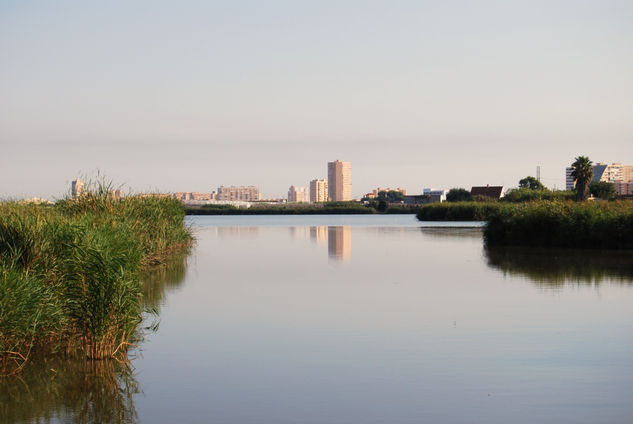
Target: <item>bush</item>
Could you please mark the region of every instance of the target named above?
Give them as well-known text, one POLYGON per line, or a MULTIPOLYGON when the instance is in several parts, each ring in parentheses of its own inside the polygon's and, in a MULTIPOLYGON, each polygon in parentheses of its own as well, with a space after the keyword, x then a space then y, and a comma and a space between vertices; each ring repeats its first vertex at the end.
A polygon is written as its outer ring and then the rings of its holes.
POLYGON ((460 202, 471 201, 472 197, 470 191, 463 188, 453 188, 449 190, 446 196, 446 201, 451 202, 460 202))
POLYGON ((574 200, 576 196, 575 192, 571 191, 554 191, 546 189, 514 188, 516 189, 509 190, 500 201, 505 202, 528 202, 542 200, 554 200, 563 201, 574 200))

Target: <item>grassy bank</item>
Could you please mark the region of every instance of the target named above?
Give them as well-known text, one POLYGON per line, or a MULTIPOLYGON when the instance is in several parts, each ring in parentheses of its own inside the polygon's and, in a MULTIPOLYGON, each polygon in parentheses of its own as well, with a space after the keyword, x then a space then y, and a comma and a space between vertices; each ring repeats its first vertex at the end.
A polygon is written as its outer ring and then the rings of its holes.
POLYGON ((442 203, 436 203, 425 205, 420 207, 417 213, 418 220, 423 221, 486 221, 493 214, 504 208, 513 207, 507 203, 493 202, 444 202, 442 203))
POLYGON ((198 207, 187 207, 186 212, 189 215, 309 215, 332 214, 374 214, 378 213, 399 214, 414 214, 418 208, 398 205, 384 205, 384 209, 375 207, 379 203, 366 205, 356 202, 325 202, 323 203, 312 203, 306 204, 294 203, 274 205, 275 204, 255 205, 249 208, 240 208, 230 205, 206 205, 198 207))
POLYGON ((490 215, 484 231, 485 240, 488 245, 517 245, 526 246, 624 249, 633 249, 633 202, 627 201, 604 202, 600 201, 578 203, 572 202, 543 201, 515 204, 510 207, 502 207, 490 215))
POLYGON ((23 364, 29 356, 37 353, 48 354, 58 352, 83 353, 90 358, 106 358, 121 354, 135 334, 142 315, 142 295, 139 274, 142 269, 162 262, 172 250, 189 244, 191 236, 184 224, 184 209, 178 201, 170 199, 131 197, 119 200, 111 197, 107 189, 99 188, 79 199, 59 201, 53 207, 13 203, 0 203, 0 351, 5 372, 16 364, 23 364))

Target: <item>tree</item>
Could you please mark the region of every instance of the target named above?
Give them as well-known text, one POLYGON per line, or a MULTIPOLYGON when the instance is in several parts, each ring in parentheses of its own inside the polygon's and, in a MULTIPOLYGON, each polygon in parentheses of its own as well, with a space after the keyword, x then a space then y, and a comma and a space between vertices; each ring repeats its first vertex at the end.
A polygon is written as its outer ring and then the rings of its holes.
POLYGON ((446 196, 446 200, 449 202, 470 201, 472 198, 471 194, 468 190, 461 188, 453 188, 449 190, 446 196))
POLYGON ((588 187, 593 175, 593 165, 591 160, 587 157, 579 155, 571 165, 572 171, 571 176, 575 179, 577 197, 576 197, 577 201, 583 201, 587 199, 588 195, 588 187))
POLYGON ((615 188, 614 184, 604 181, 599 181, 597 182, 591 182, 589 186, 589 192, 595 197, 606 200, 612 200, 615 196, 615 188))
POLYGON ((519 187, 521 188, 525 188, 533 190, 542 190, 545 188, 544 186, 539 180, 532 176, 527 176, 519 181, 519 187))
POLYGON ((377 200, 384 200, 391 203, 399 202, 403 200, 404 200, 404 196, 402 192, 394 190, 392 190, 386 191, 384 190, 379 192, 377 196, 377 200))

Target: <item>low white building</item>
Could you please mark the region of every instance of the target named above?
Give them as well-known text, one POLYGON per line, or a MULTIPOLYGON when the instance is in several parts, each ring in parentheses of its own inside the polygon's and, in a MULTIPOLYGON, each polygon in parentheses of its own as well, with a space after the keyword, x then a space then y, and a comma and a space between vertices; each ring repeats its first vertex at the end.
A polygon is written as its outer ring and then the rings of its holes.
POLYGON ((448 191, 448 190, 443 189, 425 188, 423 190, 423 194, 425 195, 440 196, 440 201, 442 202, 446 201, 446 195, 448 191))

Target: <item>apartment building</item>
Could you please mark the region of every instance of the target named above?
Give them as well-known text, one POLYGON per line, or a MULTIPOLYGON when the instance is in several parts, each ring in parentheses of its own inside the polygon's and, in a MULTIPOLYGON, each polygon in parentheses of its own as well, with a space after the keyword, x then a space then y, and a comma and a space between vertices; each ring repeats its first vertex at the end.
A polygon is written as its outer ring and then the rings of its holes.
POLYGON ((257 201, 261 199, 259 188, 252 186, 232 186, 228 187, 220 186, 217 191, 217 201, 244 201, 248 202, 257 201))
POLYGON ((336 161, 328 163, 328 191, 329 199, 333 201, 347 201, 351 200, 351 162, 343 162, 337 159, 336 161))
POLYGON ((328 181, 324 180, 315 179, 310 182, 309 192, 310 202, 326 202, 328 199, 328 181))
POLYGON ((308 195, 308 190, 304 187, 297 187, 293 185, 289 187, 288 196, 288 202, 306 202, 309 200, 308 195))

